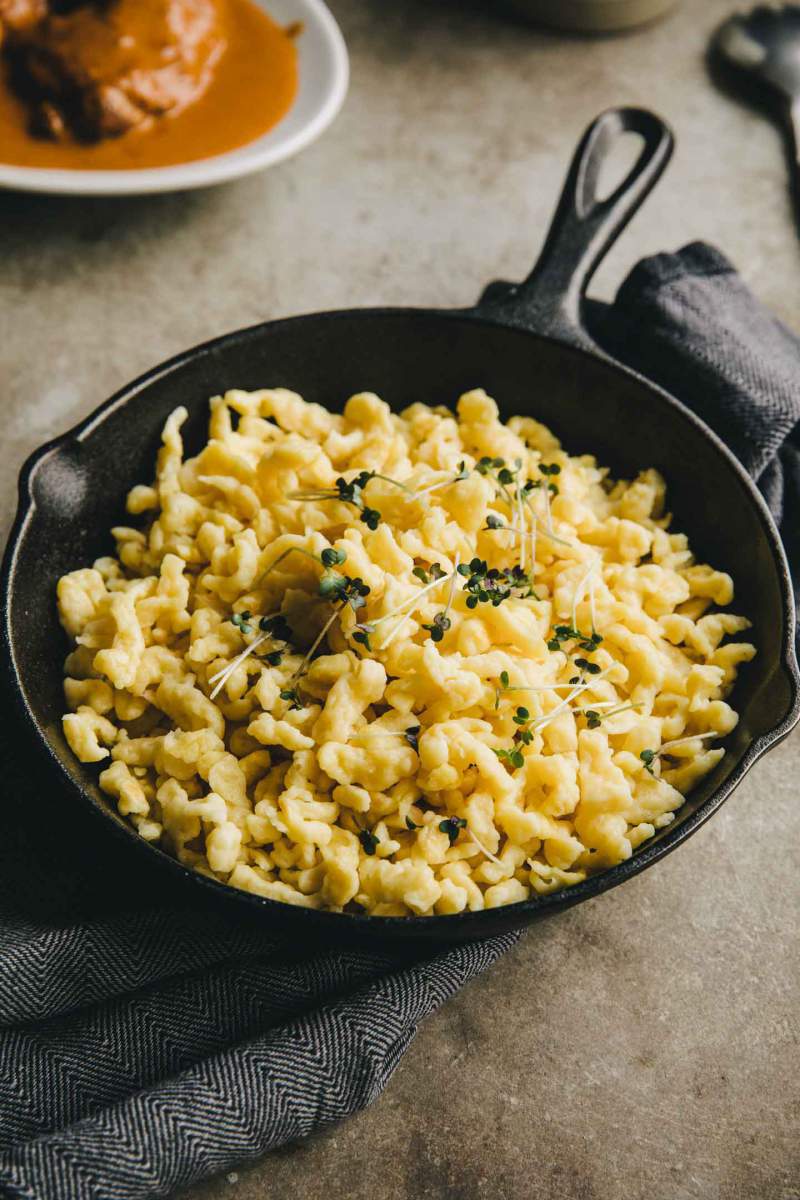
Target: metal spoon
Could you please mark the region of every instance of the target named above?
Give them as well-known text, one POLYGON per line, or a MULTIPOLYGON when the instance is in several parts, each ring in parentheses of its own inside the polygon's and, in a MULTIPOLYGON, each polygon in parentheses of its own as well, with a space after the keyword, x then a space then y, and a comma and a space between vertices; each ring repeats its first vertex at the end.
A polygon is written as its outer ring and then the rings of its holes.
POLYGON ((800 206, 800 5, 794 4, 757 5, 750 13, 734 15, 717 30, 712 43, 712 53, 741 78, 757 88, 772 109, 777 112, 788 131, 791 142, 795 195, 800 206))

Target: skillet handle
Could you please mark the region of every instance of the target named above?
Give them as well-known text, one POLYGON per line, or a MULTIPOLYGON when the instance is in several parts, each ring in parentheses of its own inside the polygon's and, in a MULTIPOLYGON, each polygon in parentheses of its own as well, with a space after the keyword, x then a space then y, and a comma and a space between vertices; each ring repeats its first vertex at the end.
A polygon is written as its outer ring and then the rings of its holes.
POLYGON ((583 306, 588 285, 599 264, 654 187, 669 161, 674 148, 674 134, 660 118, 646 110, 626 107, 607 110, 588 127, 576 152, 539 261, 527 279, 517 285, 499 281, 488 285, 473 313, 553 337, 564 342, 598 352, 583 323, 583 306), (627 176, 607 199, 598 200, 597 191, 601 171, 613 144, 626 133, 638 133, 645 141, 639 157, 627 176))

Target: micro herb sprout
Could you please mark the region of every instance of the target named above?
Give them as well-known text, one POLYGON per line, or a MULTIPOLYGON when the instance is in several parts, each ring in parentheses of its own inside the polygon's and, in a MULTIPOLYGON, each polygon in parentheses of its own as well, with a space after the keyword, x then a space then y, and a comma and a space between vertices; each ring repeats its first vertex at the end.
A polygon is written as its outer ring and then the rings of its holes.
POLYGON ((476 464, 475 469, 479 474, 491 480, 495 485, 498 495, 502 495, 513 513, 516 502, 509 489, 512 484, 517 483, 517 478, 523 464, 521 459, 517 459, 512 466, 507 465, 505 458, 484 456, 476 464))
POLYGON ((495 748, 494 752, 501 761, 516 769, 523 767, 524 763, 524 757, 521 750, 515 746, 510 748, 495 748))
POLYGON ((572 688, 568 695, 549 712, 533 719, 527 709, 521 706, 516 709, 512 719, 517 726, 511 747, 494 748, 494 752, 501 761, 514 768, 519 768, 524 765, 523 746, 531 745, 535 733, 543 729, 570 707, 572 700, 606 675, 611 668, 590 680, 582 679, 572 688))
POLYGON ((539 464, 541 478, 537 480, 528 480, 523 486, 522 490, 525 502, 536 521, 540 520, 532 503, 531 494, 534 490, 540 491, 544 498, 544 532, 551 541, 572 548, 572 543, 556 535, 552 523, 552 516, 550 504, 551 497, 559 494, 559 486, 551 480, 562 472, 559 464, 539 464))
MULTIPOLYGON (((294 634, 284 617, 279 612, 256 618, 248 610, 232 615, 231 622, 243 635, 253 633, 254 624, 258 625, 259 633, 249 645, 228 664, 209 678, 208 682, 214 686, 209 699, 215 699, 235 670, 267 640, 289 643, 293 640, 294 634)), ((282 650, 275 649, 266 656, 265 660, 270 666, 278 665, 281 660, 282 650)))
POLYGON ((422 628, 429 632, 432 641, 436 643, 441 642, 445 634, 451 627, 452 621, 446 616, 445 612, 440 612, 435 615, 431 624, 427 624, 423 623, 422 628))
POLYGON ((365 729, 358 731, 355 736, 371 738, 376 737, 401 737, 416 751, 418 751, 418 737, 422 726, 416 725, 403 730, 394 730, 382 728, 377 729, 373 728, 365 729))
POLYGON ((289 498, 300 501, 337 501, 351 505, 357 509, 361 520, 372 530, 376 530, 381 520, 381 512, 367 505, 363 493, 369 482, 374 479, 379 479, 396 487, 409 495, 413 494, 405 484, 388 476, 376 472, 364 470, 359 473, 351 480, 347 480, 343 477, 338 477, 333 488, 325 488, 302 490, 292 493, 289 498))
POLYGON ((434 643, 441 642, 446 632, 451 628, 452 622, 448 615, 452 606, 460 562, 457 553, 454 564, 454 569, 450 577, 450 584, 445 609, 434 616, 432 624, 423 624, 422 628, 429 632, 431 639, 434 643))
POLYGON ((467 593, 466 607, 473 610, 480 603, 489 603, 496 608, 504 601, 510 598, 520 598, 535 597, 529 575, 525 573, 519 565, 509 568, 489 568, 486 561, 476 557, 468 563, 462 564, 457 568, 459 574, 466 578, 464 589, 467 593))
POLYGON ((293 641, 294 637, 293 631, 284 617, 280 614, 263 617, 259 620, 259 628, 263 633, 277 641, 288 643, 293 641))
POLYGON ((403 735, 408 744, 416 751, 418 751, 418 738, 422 727, 418 725, 407 728, 403 733, 403 735))
POLYGON ((371 636, 374 632, 374 626, 368 623, 360 623, 355 629, 351 636, 352 641, 359 645, 362 645, 367 651, 372 652, 371 636))
POLYGON ((359 841, 365 853, 369 856, 373 856, 380 841, 379 837, 369 830, 361 830, 358 835, 359 841))
POLYGON ((562 472, 559 464, 553 463, 551 464, 539 464, 539 470, 548 482, 546 490, 553 495, 559 495, 559 486, 551 481, 562 472))
POLYGON ((231 623, 240 630, 241 634, 247 634, 252 631, 252 627, 250 623, 252 619, 252 615, 248 610, 243 612, 234 614, 231 618, 231 623))
POLYGON ((412 569, 412 574, 424 584, 427 584, 444 578, 448 575, 442 568, 439 563, 433 563, 428 570, 420 565, 412 569))
POLYGON ((298 689, 288 687, 281 690, 279 694, 280 698, 289 704, 290 709, 300 709, 303 705, 300 699, 298 689))
POLYGON ((654 764, 657 758, 657 753, 652 749, 645 749, 640 752, 639 757, 644 764, 648 773, 654 776, 654 764))
MULTIPOLYGON (((596 709, 588 709, 583 711, 582 715, 586 718, 589 729, 599 728, 604 720, 624 712, 640 709, 643 705, 630 703, 612 707, 606 711, 599 711, 604 706, 598 705, 596 709)), ((575 715, 581 715, 580 711, 575 715)))
POLYGON ((547 643, 549 649, 555 652, 564 648, 563 643, 577 642, 577 648, 587 654, 593 654, 603 641, 603 637, 595 632, 587 634, 572 626, 563 624, 555 626, 547 643))
POLYGON ((346 552, 342 550, 336 551, 329 547, 330 551, 340 557, 326 561, 323 556, 329 553, 328 549, 324 550, 320 555, 299 546, 291 546, 282 552, 261 575, 258 581, 258 585, 290 555, 296 553, 300 554, 328 569, 333 562, 342 563, 346 558, 346 552))
POLYGON ((289 682, 294 683, 304 674, 311 659, 330 629, 345 607, 350 607, 355 613, 367 603, 365 598, 370 592, 369 586, 359 577, 344 576, 332 570, 327 570, 320 581, 319 594, 321 598, 339 603, 322 628, 289 682))
POLYGON ((437 481, 427 486, 412 493, 412 498, 417 499, 454 484, 468 478, 470 474, 470 470, 467 466, 465 461, 461 460, 458 465, 457 471, 454 475, 437 481))
POLYGON ((359 576, 354 578, 341 575, 337 572, 329 571, 320 581, 319 595, 323 598, 329 600, 339 601, 342 607, 349 606, 355 613, 366 604, 366 598, 370 593, 370 589, 359 576))
POLYGON ((451 847, 455 844, 461 830, 467 828, 467 821, 463 818, 455 816, 451 816, 439 822, 438 829, 442 832, 447 834, 451 847))
POLYGON ((435 577, 418 590, 416 594, 406 599, 389 612, 372 622, 373 629, 384 622, 396 616, 400 618, 379 648, 383 650, 387 649, 399 632, 406 619, 417 606, 425 595, 446 581, 451 581, 451 589, 447 604, 448 610, 452 599, 453 583, 460 569, 456 558, 456 566, 452 572, 446 573, 436 564, 437 569, 435 573, 432 566, 428 577, 435 574, 435 577))
POLYGON ((542 693, 567 689, 586 681, 575 675, 566 683, 552 683, 536 685, 528 684, 511 685, 508 671, 501 671, 498 683, 495 687, 495 710, 499 709, 500 703, 504 695, 511 692, 542 693))
POLYGON ((642 750, 639 755, 647 770, 651 775, 655 775, 654 768, 655 762, 663 756, 670 757, 669 750, 677 746, 689 743, 698 740, 706 740, 718 738, 722 735, 716 731, 707 731, 709 732, 688 735, 663 744, 658 751, 651 749, 642 750))

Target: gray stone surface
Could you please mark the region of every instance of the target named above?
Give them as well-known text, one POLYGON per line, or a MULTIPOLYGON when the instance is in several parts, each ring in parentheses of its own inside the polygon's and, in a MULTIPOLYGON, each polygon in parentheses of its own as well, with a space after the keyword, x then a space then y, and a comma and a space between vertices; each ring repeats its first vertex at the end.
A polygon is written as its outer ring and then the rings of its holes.
MULTIPOLYGON (((4 521, 10 519, 17 468, 30 449, 77 420, 128 378, 195 341, 265 317, 354 303, 468 303, 489 277, 521 275, 535 255, 574 141, 595 112, 615 102, 647 103, 673 122, 680 146, 669 175, 600 273, 596 291, 609 296, 629 265, 642 255, 705 236, 729 252, 755 290, 789 322, 800 326, 800 253, 791 214, 779 135, 760 116, 714 91, 702 63, 707 34, 735 5, 724 0, 687 0, 669 21, 629 37, 590 41, 545 35, 503 20, 499 4, 435 0, 333 0, 353 55, 353 83, 346 109, 327 137, 296 160, 257 178, 206 193, 118 202, 74 201, 0 195, 0 354, 3 409, 2 500, 4 521)), ((800 1197, 797 925, 800 737, 793 737, 759 766, 718 817, 677 854, 616 892, 531 931, 513 953, 426 1023, 381 1100, 349 1123, 184 1194, 186 1200, 252 1200, 294 1196, 301 1200, 555 1200, 796 1200, 800 1197)))

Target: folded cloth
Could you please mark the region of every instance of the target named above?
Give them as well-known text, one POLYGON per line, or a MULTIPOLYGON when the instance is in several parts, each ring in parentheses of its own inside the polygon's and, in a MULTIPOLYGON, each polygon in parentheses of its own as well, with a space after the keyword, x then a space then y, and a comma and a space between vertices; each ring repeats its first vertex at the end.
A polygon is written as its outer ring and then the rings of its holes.
MULTIPOLYGON (((12 733, 4 732, 5 797, 0 824, 0 1180, 7 1196, 46 1200, 126 1200, 162 1196, 363 1108, 382 1091, 422 1018, 515 943, 514 935, 456 947, 336 949, 273 934, 238 917, 203 908, 142 861, 101 861, 95 818, 67 807, 39 780, 12 733)), ((756 302, 723 258, 706 246, 693 246, 674 256, 660 256, 636 267, 610 310, 592 309, 594 335, 612 352, 657 380, 699 412, 735 450, 760 485, 782 527, 797 569, 800 495, 800 388, 800 342, 756 302)))
POLYGON ((689 406, 723 439, 756 481, 780 529, 792 572, 796 602, 800 604, 800 339, 756 300, 728 260, 716 249, 703 243, 692 243, 676 254, 661 254, 640 262, 624 282, 612 306, 592 305, 589 326, 596 341, 614 357, 638 370, 689 406))

